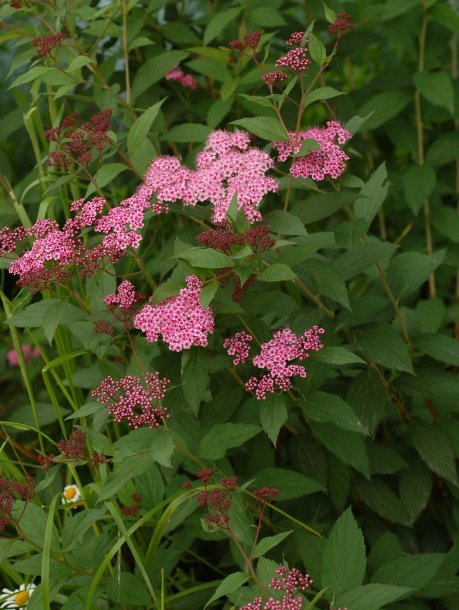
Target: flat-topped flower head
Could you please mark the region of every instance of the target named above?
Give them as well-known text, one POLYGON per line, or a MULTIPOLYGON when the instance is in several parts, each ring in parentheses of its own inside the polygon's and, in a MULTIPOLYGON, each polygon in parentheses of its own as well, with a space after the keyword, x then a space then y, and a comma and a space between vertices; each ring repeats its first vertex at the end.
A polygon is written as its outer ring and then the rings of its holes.
POLYGON ((263 375, 259 381, 256 377, 250 378, 246 384, 246 390, 255 391, 257 399, 266 399, 266 393, 273 393, 277 390, 287 391, 292 388, 291 378, 297 376, 306 377, 306 371, 304 365, 292 364, 292 361, 297 360, 301 361, 308 357, 308 351, 318 351, 323 348, 320 337, 324 330, 315 326, 299 336, 287 328, 275 332, 271 341, 262 344, 260 354, 254 357, 252 361, 256 367, 267 370, 268 374, 263 375))
POLYGON ((29 601, 33 592, 36 587, 32 582, 27 585, 23 584, 22 583, 18 589, 12 590, 5 588, 2 589, 2 593, 0 599, 3 603, 0 604, 0 608, 10 609, 27 607, 29 601))
POLYGON ((291 154, 295 154, 300 150, 303 140, 308 139, 316 140, 320 147, 320 150, 311 150, 304 156, 294 160, 289 172, 296 177, 311 178, 318 181, 324 179, 327 174, 336 179, 346 170, 346 162, 349 158, 340 147, 344 143, 353 136, 337 121, 327 122, 327 127, 315 127, 305 131, 301 131, 297 137, 294 132, 290 132, 291 141, 297 141, 294 147, 291 142, 273 142, 273 148, 278 149, 278 161, 285 161, 291 154))
POLYGON ((218 129, 210 134, 203 150, 196 157, 196 170, 191 170, 181 165, 179 160, 174 157, 164 156, 155 158, 147 171, 145 182, 156 196, 158 209, 166 209, 169 202, 177 202, 193 206, 201 202, 210 202, 214 209, 212 220, 214 224, 221 225, 226 222, 226 213, 235 194, 237 198, 238 209, 242 209, 250 223, 262 218, 257 208, 264 196, 271 191, 275 193, 278 189, 277 181, 265 174, 268 170, 274 167, 274 163, 267 153, 251 146, 248 133, 243 131, 230 132, 218 129))
POLYGON ((110 375, 91 393, 98 401, 108 406, 109 414, 113 416, 115 422, 126 420, 130 426, 136 429, 140 427, 147 426, 151 429, 158 426, 168 417, 166 408, 159 403, 164 397, 170 381, 166 378, 160 379, 158 372, 152 373, 146 372, 143 383, 139 377, 129 375, 116 381, 110 375))
POLYGON ((195 276, 188 276, 186 279, 187 287, 181 289, 179 295, 171 297, 158 304, 144 306, 134 319, 134 327, 145 332, 147 341, 151 342, 156 341, 160 338, 167 344, 170 350, 177 351, 188 349, 193 345, 198 346, 208 346, 208 335, 214 331, 214 323, 211 307, 204 309, 199 301, 199 297, 203 283, 195 276))
POLYGON ((314 581, 310 578, 308 574, 302 575, 296 568, 292 568, 287 576, 287 569, 283 566, 276 570, 280 578, 273 578, 269 587, 285 593, 282 600, 276 600, 271 597, 268 601, 263 604, 263 597, 255 598, 252 602, 244 606, 239 610, 302 610, 303 606, 303 598, 298 596, 298 592, 303 591, 309 587, 314 581))

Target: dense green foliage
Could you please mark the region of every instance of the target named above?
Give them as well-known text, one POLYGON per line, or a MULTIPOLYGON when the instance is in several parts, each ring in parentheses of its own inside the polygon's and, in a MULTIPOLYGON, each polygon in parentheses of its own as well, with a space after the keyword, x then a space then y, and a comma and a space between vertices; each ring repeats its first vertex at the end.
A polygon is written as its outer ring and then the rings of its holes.
MULTIPOLYGON (((166 609, 239 608, 261 595, 283 596, 268 586, 281 564, 308 573, 314 581, 304 593, 303 609, 396 610, 456 610, 459 596, 459 376, 459 90, 457 48, 459 16, 455 0, 328 0, 327 7, 317 0, 162 1, 18 0, 0 5, 2 75, 10 87, 0 98, 0 211, 3 227, 24 227, 21 249, 0 256, 2 312, 0 363, 2 398, 0 406, 0 518, 8 518, 0 542, 0 583, 11 590, 35 582, 27 610, 147 608, 166 609), (153 158, 170 154, 192 169, 209 136, 217 129, 249 131, 252 145, 270 155, 279 189, 267 188, 254 227, 265 227, 266 247, 254 246, 247 236, 250 225, 235 196, 226 212, 225 235, 240 239, 225 249, 195 238, 213 226, 212 207, 207 200, 189 206, 175 200, 164 214, 154 204, 136 230, 142 241, 113 260, 101 257, 63 265, 49 251, 43 268, 51 272, 45 285, 36 285, 8 271, 13 259, 32 249, 36 220, 50 219, 62 227, 79 213, 74 201, 104 197, 106 215, 135 194, 153 158), (143 302, 127 312, 104 301, 126 279, 155 304, 171 304, 191 275, 204 282, 199 297, 200 314, 209 307, 215 328, 207 340, 174 352, 165 341, 149 341, 131 322, 143 302), (324 347, 301 362, 308 375, 291 377, 292 387, 259 398, 244 385, 261 371, 249 361, 235 365, 222 344, 243 330, 251 334, 254 353, 286 327, 298 336, 318 325, 324 347), (157 403, 170 415, 156 427, 131 428, 91 394, 108 377, 145 379, 156 372, 171 383, 157 403), (278 163, 277 141, 298 143, 298 132, 338 120, 353 136, 345 145, 346 171, 336 178, 293 177, 289 167, 319 149, 312 134, 295 157, 278 163), (260 75, 274 71, 292 33, 307 30, 309 67, 270 88, 260 75), (327 29, 343 10, 356 27, 337 38, 327 29), (260 31, 254 63, 250 46, 229 44, 260 31), (67 148, 79 126, 84 126, 86 149, 67 148), (211 490, 225 492, 230 508, 212 507, 211 490), (35 478, 35 495, 19 486, 29 474, 35 478), (229 519, 210 530, 205 514, 229 519), (110 124, 97 131, 102 111, 111 111, 110 124), (278 490, 260 501, 253 492, 265 487, 278 490), (62 496, 68 485, 77 485, 77 496, 62 496), (197 471, 214 469, 210 481, 197 471), (223 479, 237 476, 237 487, 223 479), (65 278, 52 275, 65 267, 65 278), (55 138, 48 130, 62 126, 55 138)), ((85 256, 103 245, 103 235, 89 222, 77 230, 85 256)))

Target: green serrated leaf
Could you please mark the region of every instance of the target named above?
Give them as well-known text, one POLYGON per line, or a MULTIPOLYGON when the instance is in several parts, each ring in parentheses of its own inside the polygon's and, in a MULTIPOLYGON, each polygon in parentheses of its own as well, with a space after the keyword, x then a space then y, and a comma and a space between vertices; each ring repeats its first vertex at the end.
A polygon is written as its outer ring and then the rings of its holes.
POLYGON ((218 288, 218 282, 213 282, 203 287, 199 296, 199 301, 204 310, 209 306, 218 288))
POLYGON ((307 232, 301 220, 292 214, 280 210, 276 210, 267 214, 264 219, 272 231, 284 235, 290 235, 294 236, 301 235, 307 235, 307 232))
POLYGON ((209 600, 204 607, 204 609, 208 607, 211 603, 220 598, 239 589, 250 577, 249 575, 243 572, 237 572, 230 575, 224 579, 215 592, 209 600))
POLYGON ((322 563, 321 587, 332 587, 326 594, 329 599, 356 588, 362 583, 366 566, 365 545, 363 535, 354 518, 349 507, 336 522, 331 531, 323 556, 322 563))
POLYGON ((347 592, 336 599, 335 604, 344 607, 348 607, 353 610, 379 610, 383 608, 388 604, 399 599, 409 596, 413 589, 405 587, 399 587, 391 585, 377 584, 374 583, 362 586, 347 592))
POLYGON ((300 405, 305 414, 312 420, 318 423, 330 423, 334 424, 340 428, 353 432, 358 432, 364 434, 368 433, 350 406, 338 396, 319 391, 317 391, 308 395, 305 400, 300 405))
POLYGON ((199 445, 198 456, 204 458, 213 460, 223 458, 227 450, 231 448, 240 446, 248 440, 261 432, 261 427, 247 424, 241 424, 225 423, 214 426, 202 439, 199 445))
POLYGON ((257 280, 267 282, 287 281, 289 280, 298 279, 296 274, 286 265, 281 263, 274 263, 257 276, 257 280))
POLYGON ((410 432, 413 445, 419 455, 431 470, 456 486, 459 484, 457 474, 455 460, 455 456, 450 439, 446 432, 437 424, 429 424, 422 422, 417 422, 413 421, 410 425, 410 432))
POLYGON ((360 434, 343 430, 332 424, 328 423, 319 424, 311 421, 310 427, 314 435, 321 440, 325 447, 339 459, 348 465, 354 468, 368 478, 370 477, 369 468, 369 461, 364 442, 360 434))
POLYGON ((321 68, 325 62, 326 54, 326 50, 322 42, 311 32, 308 35, 309 40, 308 47, 311 57, 321 68))
POLYGON ((260 401, 260 420, 264 430, 274 445, 276 446, 278 434, 282 426, 287 419, 288 415, 287 409, 285 403, 285 399, 283 394, 278 395, 272 394, 268 394, 265 400, 260 401))
POLYGON ((267 468, 255 474, 257 484, 268 486, 268 487, 278 489, 279 493, 277 499, 281 501, 294 499, 320 491, 324 491, 324 487, 315 481, 297 472, 280 468, 267 468))
POLYGON ((292 533, 292 531, 288 531, 269 537, 262 539, 256 546, 253 554, 253 558, 257 558, 263 555, 271 549, 279 544, 288 536, 292 533))
POLYGON ((129 131, 127 141, 127 145, 129 157, 131 158, 147 136, 153 123, 159 112, 162 105, 166 100, 167 98, 164 99, 148 108, 133 124, 129 131))
POLYGON ((375 322, 352 329, 351 334, 351 339, 355 347, 377 364, 398 370, 407 372, 415 375, 407 346, 395 330, 386 324, 378 322, 375 322))
POLYGON ((258 116, 260 117, 256 117, 236 120, 231 122, 231 124, 239 126, 264 139, 271 141, 286 141, 290 140, 288 135, 277 118, 258 116))
POLYGON ((170 459, 174 450, 174 443, 171 431, 154 429, 153 431, 155 437, 150 447, 151 454, 154 460, 163 466, 171 468, 172 466, 170 459))
POLYGON ((224 28, 239 15, 242 10, 242 7, 235 7, 222 12, 218 12, 209 22, 204 33, 203 40, 203 45, 206 46, 221 33, 224 28))

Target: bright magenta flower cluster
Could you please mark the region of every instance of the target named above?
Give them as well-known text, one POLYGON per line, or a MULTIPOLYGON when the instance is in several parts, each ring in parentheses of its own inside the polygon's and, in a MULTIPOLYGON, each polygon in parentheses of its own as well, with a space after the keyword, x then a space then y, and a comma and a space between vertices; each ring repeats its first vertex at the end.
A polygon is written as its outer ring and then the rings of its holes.
POLYGON ((192 345, 199 346, 208 346, 208 335, 214 331, 214 322, 211 308, 204 309, 199 300, 199 296, 202 289, 202 282, 195 276, 188 276, 186 279, 187 287, 181 289, 179 295, 171 297, 156 305, 146 305, 137 315, 134 320, 134 327, 146 332, 146 339, 150 342, 157 341, 160 336, 168 345, 169 349, 173 351, 180 351, 184 349, 189 349, 192 345))
POLYGON ((288 570, 283 566, 275 571, 281 578, 273 578, 269 587, 286 593, 280 602, 271 597, 264 605, 262 597, 257 598, 252 602, 242 607, 240 610, 270 610, 302 610, 303 604, 303 598, 300 596, 295 598, 298 592, 306 590, 314 582, 307 574, 303 576, 296 568, 292 568, 288 576, 285 576, 288 570))
POLYGON ((250 342, 253 337, 244 331, 242 331, 238 333, 237 332, 234 338, 228 338, 223 342, 223 347, 226 348, 229 355, 235 355, 236 357, 233 361, 234 366, 240 363, 245 363, 245 359, 248 357, 250 350, 250 342))
MULTIPOLYGON (((320 150, 311 150, 306 155, 295 160, 292 164, 290 171, 293 176, 306 178, 310 176, 315 180, 323 180, 327 174, 334 178, 338 178, 346 169, 345 161, 349 158, 340 147, 339 144, 343 144, 353 136, 337 121, 327 122, 327 128, 316 127, 299 133, 294 147, 291 142, 273 142, 273 147, 279 151, 278 160, 285 161, 291 154, 295 154, 300 150, 303 139, 315 139, 320 146, 320 150)), ((295 132, 290 132, 291 139, 295 142, 295 132)))
POLYGON ((157 157, 152 163, 146 174, 146 184, 151 187, 158 200, 158 207, 167 209, 167 203, 180 201, 185 205, 193 206, 200 202, 210 202, 213 206, 212 222, 217 225, 224 224, 226 213, 234 195, 237 195, 238 209, 242 208, 250 223, 262 219, 257 207, 268 191, 277 192, 278 186, 274 179, 265 175, 268 170, 274 167, 274 163, 267 153, 250 146, 249 135, 243 131, 228 132, 223 130, 216 130, 210 134, 203 151, 196 156, 196 170, 191 170, 181 165, 177 158, 168 156, 157 157))
POLYGON ((170 80, 178 82, 184 87, 188 87, 192 89, 196 89, 198 84, 194 77, 190 74, 186 74, 176 66, 169 72, 165 76, 166 80, 170 80))
MULTIPOLYGON (((325 331, 317 326, 306 331, 302 336, 298 336, 288 328, 275 332, 272 340, 261 345, 261 353, 253 358, 252 362, 256 367, 267 370, 268 374, 262 376, 259 380, 255 377, 250 378, 246 384, 247 390, 255 391, 257 399, 266 400, 266 393, 273 393, 277 390, 288 391, 292 387, 291 378, 296 376, 305 377, 306 373, 304 366, 290 363, 294 360, 303 360, 308 357, 308 351, 318 351, 324 347, 319 336, 325 331)), ((243 331, 236 334, 235 339, 225 339, 224 346, 230 355, 235 355, 234 364, 244 363, 249 354, 250 348, 249 343, 252 337, 243 331)))
POLYGON ((142 384, 140 378, 129 375, 119 380, 114 380, 110 375, 91 393, 100 402, 108 406, 109 412, 117 423, 125 419, 131 427, 136 428, 147 426, 151 429, 161 424, 163 419, 169 417, 166 413, 167 409, 158 403, 165 395, 170 381, 164 378, 160 380, 158 372, 152 373, 146 372, 145 377, 145 388, 142 384))

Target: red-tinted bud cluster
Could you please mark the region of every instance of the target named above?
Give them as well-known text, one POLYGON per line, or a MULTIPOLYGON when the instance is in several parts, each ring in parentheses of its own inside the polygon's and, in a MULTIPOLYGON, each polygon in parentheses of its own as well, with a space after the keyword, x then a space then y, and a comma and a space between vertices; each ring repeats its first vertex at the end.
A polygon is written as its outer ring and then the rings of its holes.
POLYGON ((244 36, 244 43, 239 40, 235 40, 230 42, 230 47, 239 51, 242 52, 244 48, 244 44, 255 51, 259 43, 261 36, 261 32, 254 32, 244 36))
POLYGON ((129 516, 136 516, 140 508, 140 505, 143 499, 143 495, 139 493, 135 493, 131 495, 131 499, 135 502, 134 503, 133 505, 121 508, 121 511, 124 515, 129 516))
MULTIPOLYGON (((242 247, 248 245, 252 247, 254 254, 265 251, 274 245, 274 241, 269 235, 270 228, 265 225, 258 225, 249 229, 235 236, 231 231, 223 229, 211 229, 197 236, 195 240, 209 247, 229 255, 233 254, 233 246, 237 245, 242 247)), ((233 279, 234 287, 232 293, 232 299, 236 302, 240 302, 247 291, 255 282, 255 278, 251 275, 242 286, 239 276, 235 275, 232 268, 224 268, 218 281, 222 287, 226 286, 230 279, 233 279)))
POLYGON ((254 494, 256 498, 257 502, 267 503, 273 501, 278 494, 278 490, 274 488, 269 488, 265 486, 258 490, 254 491, 254 494))
POLYGON ((49 35, 34 38, 32 43, 37 49, 37 53, 46 57, 53 57, 52 52, 56 48, 58 49, 60 45, 66 37, 65 34, 61 34, 49 35))
POLYGON ((24 483, 15 482, 4 477, 0 477, 0 516, 0 532, 6 528, 10 521, 14 503, 16 499, 13 493, 22 498, 23 501, 27 501, 33 498, 35 494, 34 490, 35 486, 34 478, 31 476, 27 476, 24 483))
POLYGON ((93 328, 93 332, 99 334, 107 334, 111 336, 114 336, 114 330, 108 320, 97 320, 94 327, 93 328))
POLYGON ((62 151, 53 151, 49 153, 46 165, 51 166, 64 166, 69 167, 73 160, 80 165, 87 166, 93 160, 92 146, 100 154, 107 144, 112 143, 107 134, 110 118, 112 115, 112 110, 103 110, 95 115, 87 122, 81 125, 77 113, 73 113, 65 119, 60 127, 55 127, 44 132, 49 141, 58 143, 62 146, 62 151))
POLYGON ((252 34, 246 35, 244 36, 244 40, 245 44, 254 50, 255 50, 259 42, 261 37, 261 33, 259 32, 253 32, 252 34))
POLYGON ((91 462, 92 466, 95 468, 106 462, 107 462, 102 451, 100 454, 93 452, 90 458, 86 456, 86 447, 85 445, 87 438, 86 434, 79 429, 71 433, 68 440, 62 439, 57 443, 57 447, 63 456, 60 462, 55 461, 55 454, 38 455, 38 460, 44 471, 48 470, 59 463, 65 462, 66 460, 91 462))
POLYGON ((350 23, 351 15, 344 12, 337 14, 337 19, 333 24, 328 27, 328 31, 334 36, 339 39, 344 33, 349 32, 354 28, 354 24, 350 23))
POLYGON ((78 429, 70 434, 68 441, 62 440, 57 443, 58 450, 62 453, 64 458, 73 460, 86 459, 85 450, 85 445, 87 437, 81 430, 78 429))

